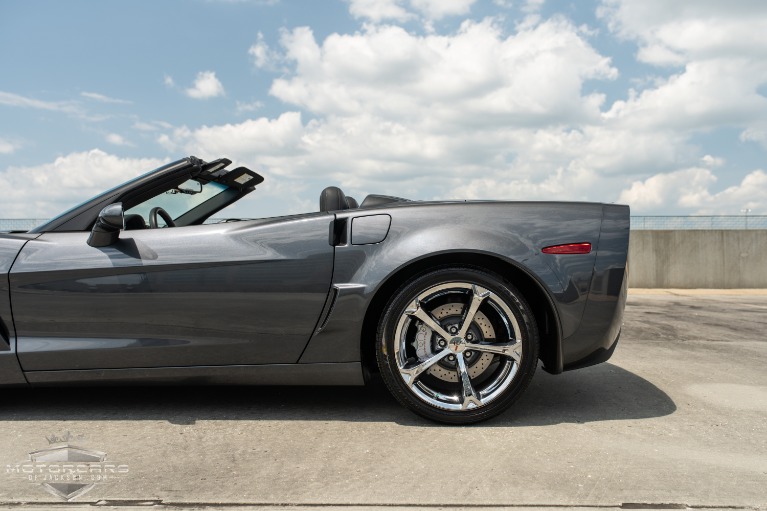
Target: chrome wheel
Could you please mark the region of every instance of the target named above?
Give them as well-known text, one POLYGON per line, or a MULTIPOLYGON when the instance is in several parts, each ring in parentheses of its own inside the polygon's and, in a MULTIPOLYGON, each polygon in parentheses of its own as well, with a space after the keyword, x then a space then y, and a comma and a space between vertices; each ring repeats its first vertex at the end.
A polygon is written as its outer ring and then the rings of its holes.
POLYGON ((539 339, 535 318, 523 295, 500 275, 472 266, 442 266, 405 282, 390 298, 379 320, 376 342, 376 358, 382 378, 388 389, 399 402, 421 416, 437 421, 454 424, 468 424, 488 419, 502 412, 512 405, 530 383, 538 362, 539 339))
POLYGON ((487 406, 500 398, 514 381, 525 356, 522 329, 506 298, 478 283, 467 281, 441 283, 428 287, 411 300, 397 320, 392 342, 397 373, 408 390, 420 400, 435 408, 452 411, 467 411, 487 406))

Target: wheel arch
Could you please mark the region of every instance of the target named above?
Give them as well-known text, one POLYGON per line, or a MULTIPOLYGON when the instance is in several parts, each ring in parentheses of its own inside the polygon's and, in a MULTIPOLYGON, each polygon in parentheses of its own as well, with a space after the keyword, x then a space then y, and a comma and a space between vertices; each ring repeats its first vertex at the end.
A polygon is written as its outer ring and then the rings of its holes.
POLYGON ((544 370, 553 374, 562 373, 561 329, 558 315, 552 299, 543 286, 530 273, 514 263, 489 254, 470 252, 451 252, 427 256, 398 269, 387 277, 377 290, 366 311, 360 339, 360 351, 363 367, 366 372, 377 372, 374 338, 375 339, 379 320, 388 301, 396 290, 409 280, 440 267, 456 265, 473 267, 498 274, 514 286, 521 293, 532 309, 540 336, 540 346, 539 359, 544 363, 544 370))

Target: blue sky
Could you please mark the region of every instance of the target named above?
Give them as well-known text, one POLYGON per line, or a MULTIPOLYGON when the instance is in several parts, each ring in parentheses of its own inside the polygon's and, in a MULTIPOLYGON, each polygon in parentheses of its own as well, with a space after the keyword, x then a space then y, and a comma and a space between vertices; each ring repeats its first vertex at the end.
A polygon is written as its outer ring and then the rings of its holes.
POLYGON ((668 2, 657 0, 556 1, 552 0, 257 0, 71 1, 6 0, 0 3, 0 187, 4 191, 0 217, 46 218, 94 194, 164 162, 192 154, 206 158, 225 156, 264 173, 267 182, 232 214, 246 216, 268 216, 313 210, 322 187, 334 184, 360 199, 369 192, 419 198, 585 200, 629 203, 636 214, 760 214, 767 214, 767 174, 763 171, 767 135, 767 3, 753 0, 668 2))

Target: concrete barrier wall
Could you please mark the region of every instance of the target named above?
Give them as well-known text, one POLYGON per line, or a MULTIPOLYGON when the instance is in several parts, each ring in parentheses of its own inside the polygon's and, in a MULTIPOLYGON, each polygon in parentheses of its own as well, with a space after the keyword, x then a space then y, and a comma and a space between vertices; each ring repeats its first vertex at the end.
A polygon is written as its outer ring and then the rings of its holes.
POLYGON ((629 286, 636 288, 767 288, 767 230, 631 230, 629 261, 629 286))

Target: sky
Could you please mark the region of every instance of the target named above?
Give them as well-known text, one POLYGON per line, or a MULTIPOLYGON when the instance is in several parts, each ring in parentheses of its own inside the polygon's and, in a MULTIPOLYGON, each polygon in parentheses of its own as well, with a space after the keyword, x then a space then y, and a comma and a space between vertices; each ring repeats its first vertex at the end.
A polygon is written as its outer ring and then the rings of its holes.
POLYGON ((341 0, 0 0, 0 218, 48 218, 98 193, 164 163, 192 155, 207 159, 225 157, 265 175, 266 181, 231 212, 231 216, 259 217, 316 211, 321 189, 334 184, 359 200, 371 192, 421 200, 448 199, 549 200, 629 203, 633 215, 767 214, 767 3, 763 0, 341 0))

